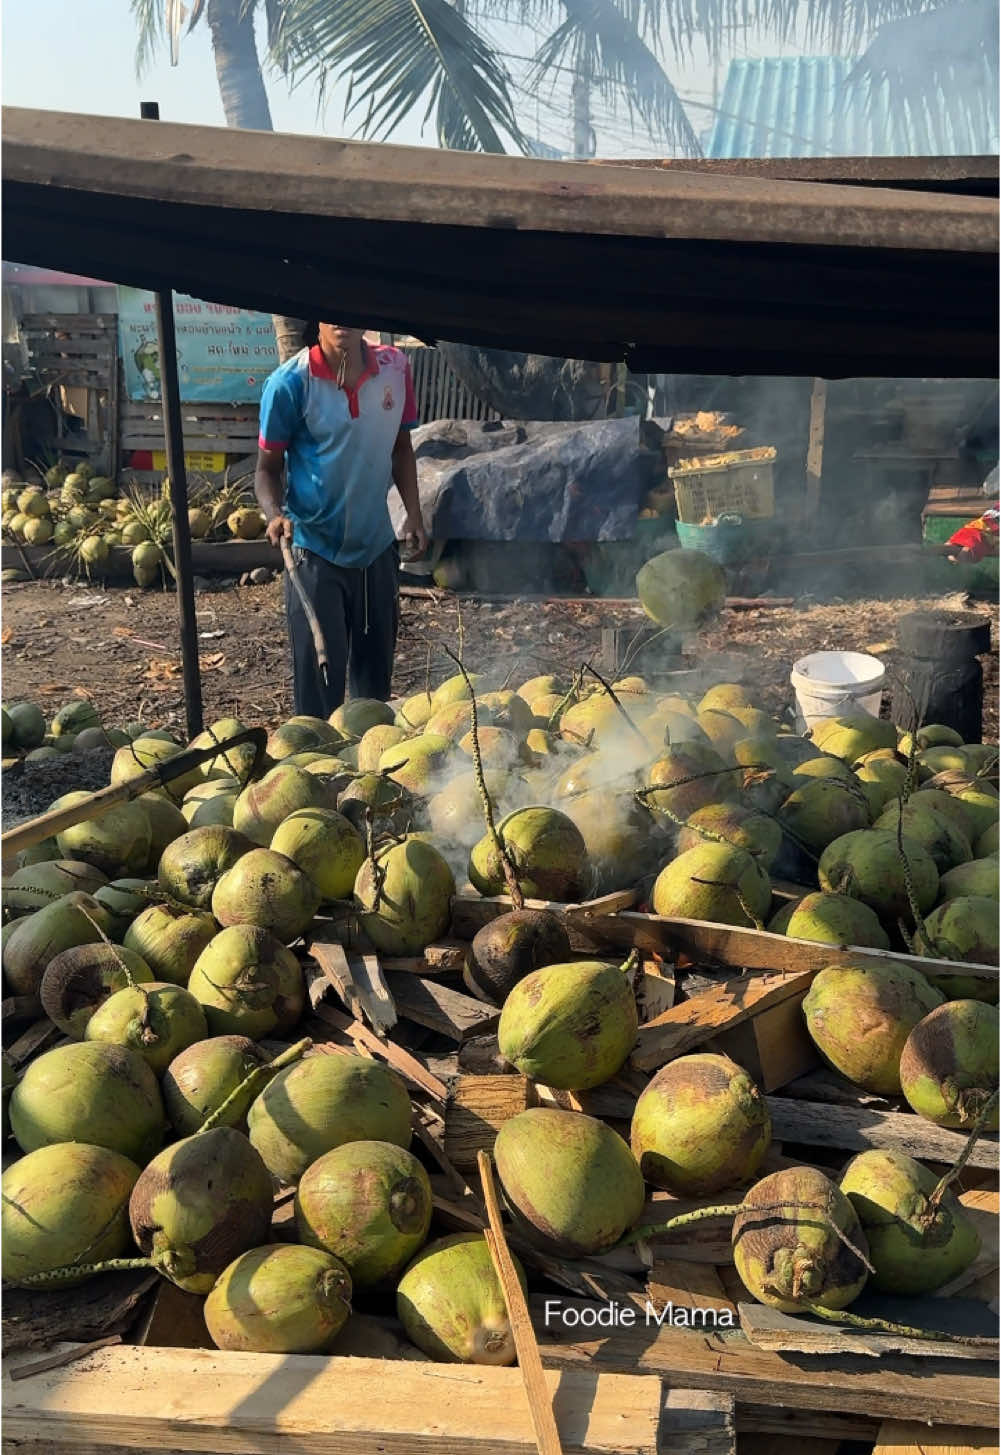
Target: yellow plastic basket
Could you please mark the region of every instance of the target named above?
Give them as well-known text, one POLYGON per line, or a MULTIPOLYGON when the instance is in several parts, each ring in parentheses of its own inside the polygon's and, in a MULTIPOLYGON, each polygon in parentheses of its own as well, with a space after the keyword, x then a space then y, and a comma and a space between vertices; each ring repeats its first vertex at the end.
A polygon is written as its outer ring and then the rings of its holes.
POLYGON ((745 519, 768 519, 774 517, 774 463, 777 453, 773 446, 681 461, 669 468, 668 474, 674 484, 678 521, 691 525, 704 525, 722 515, 736 514, 745 519))

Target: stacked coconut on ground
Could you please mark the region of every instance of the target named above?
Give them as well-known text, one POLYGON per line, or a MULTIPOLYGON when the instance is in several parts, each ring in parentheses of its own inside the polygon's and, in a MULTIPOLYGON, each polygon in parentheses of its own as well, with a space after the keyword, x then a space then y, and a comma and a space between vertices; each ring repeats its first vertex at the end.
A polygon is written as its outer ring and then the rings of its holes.
MULTIPOLYGON (((220 1347, 307 1351, 331 1346, 355 1299, 395 1288, 398 1316, 411 1339, 433 1357, 505 1363, 514 1355, 502 1297, 479 1234, 434 1239, 428 1172, 410 1149, 412 1105, 403 1081, 380 1061, 298 1047, 272 1062, 273 1043, 292 1040, 308 1006, 299 943, 320 911, 323 936, 352 925, 383 955, 416 957, 448 930, 457 877, 485 896, 507 891, 563 903, 638 883, 658 914, 775 929, 772 874, 819 886, 779 912, 788 933, 820 942, 903 950, 910 943, 958 964, 955 975, 927 977, 907 961, 839 963, 818 974, 802 1012, 821 1057, 860 1087, 906 1097, 919 1115, 955 1129, 996 1126, 997 1038, 989 982, 963 973, 960 962, 993 963, 997 862, 996 753, 929 728, 910 745, 888 724, 853 715, 822 724, 809 741, 785 731, 733 684, 694 700, 654 693, 636 676, 606 688, 535 677, 516 691, 459 673, 393 712, 380 702, 350 701, 329 721, 294 717, 271 733, 265 770, 248 782, 253 750, 233 748, 182 780, 69 830, 34 852, 6 885, 3 968, 8 991, 39 1000, 67 1041, 33 1060, 8 1095, 10 1129, 23 1155, 4 1174, 3 1278, 30 1287, 94 1276, 93 1265, 140 1255, 174 1284, 204 1296, 207 1327, 220 1347), (295 1186, 296 1243, 268 1242, 275 1186, 295 1186), (497 833, 484 832, 484 808, 472 759, 478 745, 497 833)), ((731 1190, 736 1267, 754 1297, 785 1310, 844 1309, 866 1284, 911 1294, 938 1286, 974 1257, 977 1239, 950 1190, 918 1163, 884 1152, 857 1157, 838 1186, 813 1167, 792 1167, 755 1182, 771 1140, 767 1105, 747 1072, 723 1055, 686 1055, 661 1069, 638 1099, 629 1144, 602 1120, 555 1106, 532 1107, 504 1123, 493 1150, 512 1225, 527 1247, 578 1260, 635 1240, 648 1186, 695 1197, 731 1190)), ((466 954, 466 988, 500 1006, 499 1053, 534 1083, 575 1093, 601 1086, 625 1067, 638 1031, 631 962, 574 958, 557 914, 516 910, 479 933, 466 954)), ((117 748, 111 782, 126 782, 181 750, 170 734, 148 731, 117 748)), ((207 748, 241 729, 224 719, 197 742, 207 748)))

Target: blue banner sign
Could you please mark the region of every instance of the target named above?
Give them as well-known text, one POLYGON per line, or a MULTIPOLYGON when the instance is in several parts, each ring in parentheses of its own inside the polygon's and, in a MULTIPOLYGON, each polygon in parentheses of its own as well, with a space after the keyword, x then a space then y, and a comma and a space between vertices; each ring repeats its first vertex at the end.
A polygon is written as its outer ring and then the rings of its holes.
MULTIPOLYGON (((205 302, 180 294, 174 294, 174 311, 181 400, 190 403, 258 403, 265 378, 279 364, 271 316, 205 302)), ((119 346, 127 395, 133 401, 158 401, 160 397, 160 365, 153 294, 141 290, 118 287, 119 346)))

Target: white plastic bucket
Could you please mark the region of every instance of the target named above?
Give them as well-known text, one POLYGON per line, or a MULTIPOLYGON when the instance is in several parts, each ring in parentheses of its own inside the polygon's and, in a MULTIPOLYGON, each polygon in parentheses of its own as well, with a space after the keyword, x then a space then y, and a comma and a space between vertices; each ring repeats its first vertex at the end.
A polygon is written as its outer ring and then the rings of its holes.
POLYGON ((795 663, 790 675, 796 698, 798 730, 802 732, 822 718, 837 716, 847 712, 861 710, 878 717, 880 709, 886 668, 879 659, 863 653, 844 651, 825 651, 810 654, 795 663))

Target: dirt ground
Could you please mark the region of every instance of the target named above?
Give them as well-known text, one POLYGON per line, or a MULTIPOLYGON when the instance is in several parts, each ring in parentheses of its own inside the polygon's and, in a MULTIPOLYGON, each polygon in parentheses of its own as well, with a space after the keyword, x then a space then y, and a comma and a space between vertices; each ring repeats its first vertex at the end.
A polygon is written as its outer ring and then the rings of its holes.
MULTIPOLYGON (((183 728, 184 716, 175 597, 171 594, 40 582, 4 587, 2 595, 3 700, 34 699, 48 715, 75 694, 91 698, 108 727, 140 719, 148 726, 183 728)), ((523 678, 538 672, 570 672, 599 653, 602 627, 642 628, 647 622, 639 607, 575 600, 503 602, 441 594, 432 597, 403 595, 394 690, 401 697, 424 686, 430 654, 433 684, 456 670, 442 651, 443 643, 461 651, 468 667, 523 678)), ((961 597, 888 597, 853 600, 797 598, 791 606, 727 612, 694 643, 694 664, 725 666, 728 679, 740 679, 759 690, 762 704, 775 714, 785 712, 792 700, 788 671, 795 660, 809 651, 845 648, 875 652, 893 675, 897 622, 908 610, 962 606, 961 597)), ((201 590, 196 595, 205 721, 233 714, 250 724, 274 723, 292 712, 280 578, 268 585, 201 590)), ((40 765, 30 776, 48 789, 45 801, 91 777, 106 783, 106 766, 95 754, 70 782, 71 764, 40 765)), ((984 659, 984 740, 998 741, 997 609, 979 602, 993 617, 992 653, 984 659)), ((10 818, 14 780, 5 786, 5 817, 10 818)), ((630 670, 645 670, 641 653, 630 670)))

